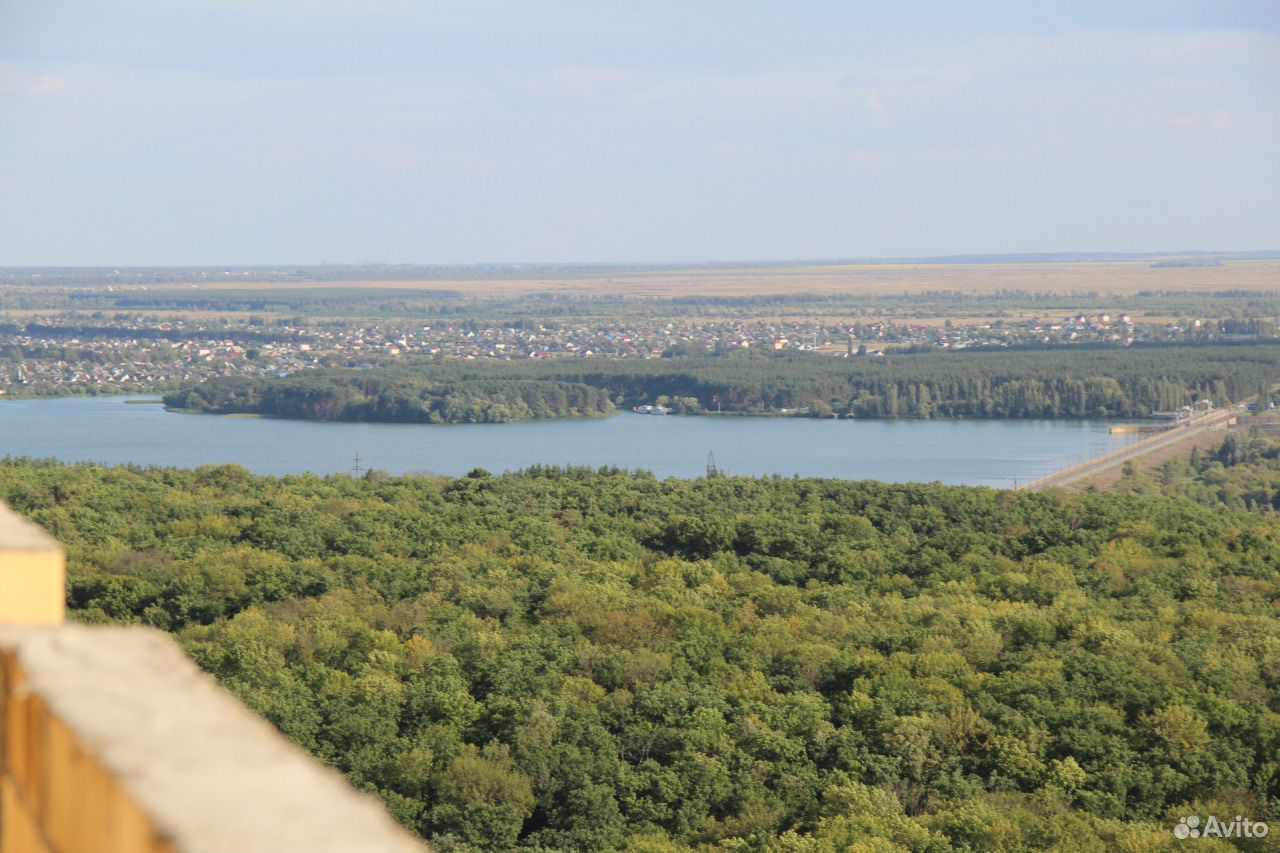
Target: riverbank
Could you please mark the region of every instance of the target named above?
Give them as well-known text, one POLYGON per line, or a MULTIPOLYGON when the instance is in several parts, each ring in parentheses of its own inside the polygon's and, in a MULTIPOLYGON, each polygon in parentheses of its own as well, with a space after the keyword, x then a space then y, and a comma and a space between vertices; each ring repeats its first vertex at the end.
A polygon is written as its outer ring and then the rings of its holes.
POLYGON ((1207 432, 1222 432, 1235 423, 1239 412, 1235 407, 1209 412, 1182 423, 1162 433, 1138 440, 1127 447, 1092 458, 1021 486, 1022 490, 1039 492, 1063 488, 1168 447, 1174 446, 1207 432))
POLYGON ((1112 488, 1123 478, 1126 462, 1132 463, 1139 471, 1151 475, 1170 460, 1189 458, 1194 448, 1203 451, 1216 449, 1222 442, 1226 430, 1205 430, 1191 435, 1174 442, 1105 467, 1086 477, 1076 480, 1061 487, 1065 492, 1076 493, 1090 491, 1104 491, 1112 488))
MULTIPOLYGON (((1240 418, 1237 423, 1227 429, 1217 429, 1207 430, 1184 437, 1180 440, 1128 459, 1141 474, 1154 475, 1169 461, 1190 459, 1193 451, 1212 452, 1218 449, 1228 433, 1247 434, 1256 427, 1271 427, 1265 431, 1275 436, 1277 420, 1273 417, 1269 418, 1240 418)), ((1074 493, 1089 491, 1103 491, 1113 488, 1124 476, 1124 461, 1099 470, 1092 475, 1075 481, 1062 487, 1063 491, 1074 493)))

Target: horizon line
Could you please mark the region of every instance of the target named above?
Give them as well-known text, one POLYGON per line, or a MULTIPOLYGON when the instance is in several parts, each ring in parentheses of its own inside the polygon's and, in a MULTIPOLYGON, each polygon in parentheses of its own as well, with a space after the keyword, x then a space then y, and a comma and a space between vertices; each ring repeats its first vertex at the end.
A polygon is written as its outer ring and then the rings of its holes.
POLYGON ((833 266, 848 265, 1005 263, 1014 262, 1048 263, 1070 261, 1138 260, 1157 258, 1186 258, 1236 260, 1265 260, 1280 259, 1280 249, 1231 250, 1186 249, 1124 252, 1079 250, 1022 252, 968 253, 910 256, 784 258, 669 260, 569 261, 540 260, 508 261, 312 261, 271 263, 75 264, 0 264, 2 271, 74 270, 78 271, 231 270, 391 268, 455 269, 476 268, 594 268, 598 269, 647 267, 696 268, 774 266, 833 266))

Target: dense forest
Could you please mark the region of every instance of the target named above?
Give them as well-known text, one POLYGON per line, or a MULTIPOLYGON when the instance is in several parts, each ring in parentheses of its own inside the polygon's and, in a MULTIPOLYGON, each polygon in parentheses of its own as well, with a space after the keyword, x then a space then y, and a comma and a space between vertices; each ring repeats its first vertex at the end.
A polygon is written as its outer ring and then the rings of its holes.
POLYGON ((1280 524, 1270 517, 1169 497, 1031 494, 936 486, 745 478, 675 481, 613 471, 541 469, 496 478, 479 469, 462 478, 257 477, 236 466, 182 470, 72 466, 9 460, 0 465, 0 498, 54 533, 69 549, 69 605, 81 621, 147 623, 173 632, 202 666, 300 745, 383 799, 398 818, 444 850, 759 853, 1022 851, 1276 850, 1276 838, 1178 841, 1169 830, 1186 814, 1280 819, 1280 524))
MULTIPOLYGON (((1209 399, 1219 405, 1257 393, 1260 387, 1280 378, 1280 345, 1101 348, 1059 348, 1048 350, 934 352, 846 358, 809 355, 738 355, 719 358, 675 358, 636 362, 575 360, 516 366, 534 374, 606 388, 626 405, 653 401, 658 395, 695 398, 705 410, 770 411, 805 409, 816 417, 834 414, 862 418, 960 418, 1135 417, 1178 407, 1198 399, 1209 399)), ((484 366, 464 365, 465 375, 481 377, 484 366)))
POLYGON ((808 354, 662 358, 647 360, 555 359, 538 362, 464 362, 420 361, 410 366, 363 371, 333 370, 293 375, 285 379, 223 378, 170 394, 164 399, 170 407, 221 413, 250 412, 291 417, 430 422, 486 421, 610 413, 613 404, 675 403, 681 413, 724 412, 758 413, 799 412, 819 417, 892 418, 999 418, 1140 417, 1207 399, 1220 406, 1270 388, 1280 376, 1280 344, 1230 346, 1169 346, 895 354, 881 357, 835 358, 808 354))
POLYGON ((272 379, 247 377, 217 378, 164 395, 166 407, 187 411, 225 414, 254 413, 280 417, 326 420, 414 423, 502 423, 535 419, 607 416, 615 412, 607 392, 584 384, 547 379, 445 379, 398 370, 321 370, 272 379))

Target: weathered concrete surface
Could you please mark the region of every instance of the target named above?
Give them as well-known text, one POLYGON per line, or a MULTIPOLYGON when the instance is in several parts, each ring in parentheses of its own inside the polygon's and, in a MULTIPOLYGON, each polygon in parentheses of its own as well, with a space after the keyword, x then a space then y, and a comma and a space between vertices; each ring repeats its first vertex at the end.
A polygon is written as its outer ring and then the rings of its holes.
POLYGON ((15 700, 7 703, 6 726, 29 724, 21 756, 6 748, 5 763, 17 760, 15 779, 30 786, 22 795, 52 848, 63 847, 52 839, 65 833, 49 821, 75 824, 94 804, 86 799, 83 779, 100 771, 99 787, 117 785, 124 796, 108 809, 116 823, 142 820, 150 825, 149 849, 188 851, 416 851, 428 849, 393 821, 377 801, 353 790, 338 773, 321 766, 233 698, 192 663, 168 636, 148 628, 62 627, 0 627, 0 653, 19 673, 4 679, 15 700))
POLYGON ((33 625, 56 625, 63 621, 65 613, 65 570, 63 553, 57 542, 37 526, 27 521, 0 504, 0 624, 33 625))

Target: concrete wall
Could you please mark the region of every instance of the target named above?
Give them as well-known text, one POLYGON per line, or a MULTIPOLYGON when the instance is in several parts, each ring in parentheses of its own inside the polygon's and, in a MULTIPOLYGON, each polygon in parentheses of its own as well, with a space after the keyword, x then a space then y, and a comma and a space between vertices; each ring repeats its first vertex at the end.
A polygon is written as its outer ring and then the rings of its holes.
POLYGON ((0 850, 39 853, 55 851, 137 851, 141 853, 162 853, 175 850, 173 840, 162 835, 111 774, 52 711, 40 695, 34 693, 13 645, 0 650, 0 839, 0 850))

